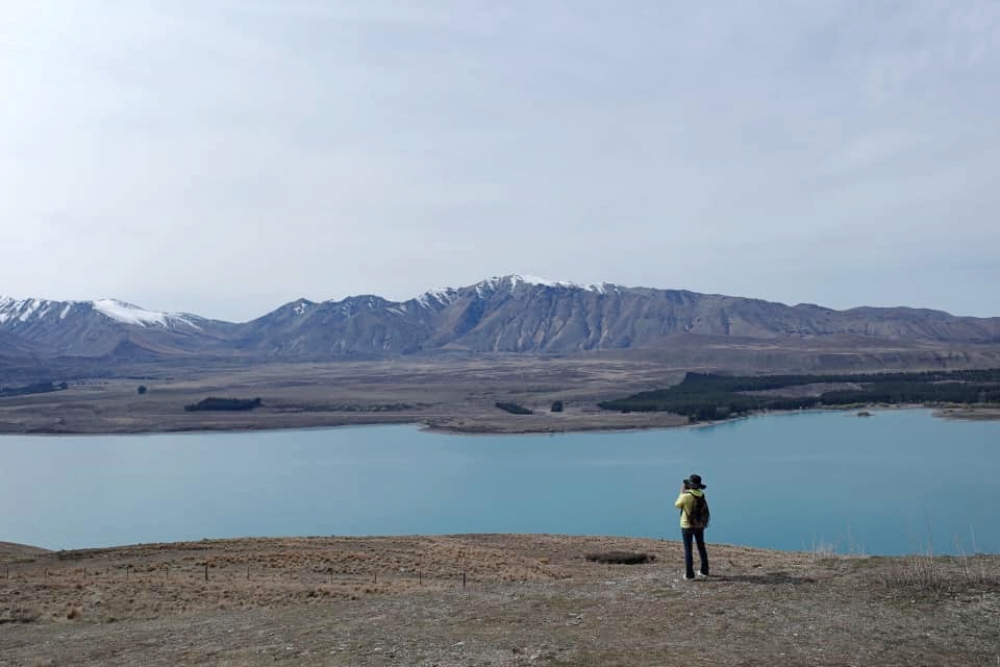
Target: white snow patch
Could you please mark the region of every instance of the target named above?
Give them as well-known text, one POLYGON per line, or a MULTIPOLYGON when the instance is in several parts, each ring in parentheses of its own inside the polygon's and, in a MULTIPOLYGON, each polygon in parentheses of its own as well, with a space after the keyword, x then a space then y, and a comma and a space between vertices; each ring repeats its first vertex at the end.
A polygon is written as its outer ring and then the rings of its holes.
POLYGON ((528 284, 552 287, 582 287, 578 284, 570 281, 554 280, 537 276, 529 275, 524 276, 515 274, 510 276, 511 282, 515 285, 521 282, 528 284))
POLYGON ((592 291, 600 293, 604 292, 603 286, 594 284, 586 286, 572 281, 557 280, 531 275, 512 274, 507 276, 489 278, 477 284, 477 293, 481 294, 481 288, 497 289, 500 285, 507 284, 511 293, 521 284, 550 287, 559 287, 592 291))
POLYGON ((585 289, 600 294, 606 294, 610 292, 616 293, 620 293, 620 288, 616 284, 604 282, 606 283, 588 285, 585 289))
POLYGON ((34 312, 38 310, 42 302, 31 299, 23 302, 23 309, 18 318, 22 322, 26 322, 34 312))
POLYGON ((181 316, 173 314, 146 310, 131 304, 113 299, 103 299, 92 302, 94 309, 106 316, 116 321, 128 324, 143 326, 155 325, 160 326, 166 326, 170 323, 182 323, 197 328, 193 323, 181 316))
POLYGON ((301 301, 294 307, 294 312, 298 315, 303 315, 307 312, 309 305, 306 301, 301 301))
POLYGON ((61 303, 42 299, 32 299, 18 300, 8 297, 0 297, 0 324, 13 320, 24 323, 30 320, 43 318, 54 308, 61 303))
MULTIPOLYGON (((607 283, 584 285, 570 281, 562 280, 557 280, 531 275, 510 274, 505 276, 494 276, 481 281, 472 286, 478 297, 483 298, 486 292, 494 292, 505 286, 512 293, 519 284, 580 289, 602 294, 612 291, 619 291, 617 286, 611 283, 607 283)), ((452 303, 458 295, 458 291, 452 288, 430 290, 413 299, 424 307, 428 307, 431 299, 444 303, 452 303)))
POLYGON ((447 288, 429 290, 420 296, 416 297, 416 301, 425 308, 429 306, 432 299, 440 303, 449 304, 453 302, 457 292, 451 287, 447 288))
POLYGON ((166 326, 179 324, 199 329, 195 323, 183 315, 148 311, 133 305, 113 299, 104 299, 92 302, 74 301, 65 302, 37 299, 15 300, 9 297, 0 297, 0 325, 14 320, 25 322, 42 319, 59 308, 59 320, 66 320, 76 306, 92 306, 95 311, 113 320, 128 324, 143 326, 155 325, 166 326))

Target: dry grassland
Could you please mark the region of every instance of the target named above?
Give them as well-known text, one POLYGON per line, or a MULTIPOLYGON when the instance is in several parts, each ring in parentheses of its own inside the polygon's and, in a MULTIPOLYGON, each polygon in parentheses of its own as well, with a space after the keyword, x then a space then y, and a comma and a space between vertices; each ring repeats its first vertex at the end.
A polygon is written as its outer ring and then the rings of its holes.
MULTIPOLYGON (((451 355, 411 357, 377 361, 249 365, 218 361, 200 368, 154 365, 115 370, 120 376, 71 382, 68 390, 40 395, 0 397, 0 433, 125 433, 325 427, 356 424, 419 423, 437 430, 476 433, 512 433, 631 429, 686 425, 685 418, 663 413, 621 413, 599 410, 597 403, 641 391, 665 388, 681 380, 686 371, 797 372, 826 364, 840 370, 883 369, 885 350, 782 349, 760 342, 756 345, 682 346, 665 351, 605 351, 564 357, 496 354, 475 356, 451 355), (208 397, 262 398, 264 407, 247 412, 184 412, 184 406, 208 397), (496 408, 496 402, 514 402, 536 411, 531 415, 513 415, 496 408), (554 401, 562 401, 565 411, 552 414, 551 407, 554 401), (136 392, 141 384, 149 389, 144 396, 136 392)), ((930 351, 901 366, 911 371, 941 367, 943 353, 930 351)), ((953 415, 967 419, 998 416, 975 411, 953 415)), ((961 356, 955 367, 977 366, 961 356)))
POLYGON ((436 429, 488 433, 554 432, 599 429, 624 429, 671 426, 687 422, 673 414, 626 415, 597 409, 597 402, 637 391, 667 386, 681 380, 683 371, 637 360, 597 358, 543 360, 513 356, 483 360, 467 359, 352 362, 219 368, 173 374, 150 369, 134 378, 93 380, 73 383, 68 390, 46 394, 0 398, 0 433, 116 433, 293 428, 357 424, 422 423, 436 429), (184 406, 208 397, 263 398, 263 407, 249 412, 184 412, 184 406), (514 416, 495 407, 497 402, 514 401, 534 410, 536 415, 514 416), (565 412, 550 413, 551 404, 563 400, 565 412), (139 384, 149 388, 145 396, 137 393, 139 384))
POLYGON ((44 552, 0 544, 0 593, 0 665, 379 665, 460 666, 849 665, 996 665, 1000 657, 1000 556, 883 558, 778 552, 710 544, 713 577, 689 582, 680 577, 681 550, 677 542, 638 539, 536 535, 470 535, 429 537, 249 539, 149 545, 64 552, 44 552), (613 551, 649 554, 655 560, 641 565, 599 564, 586 556, 613 551))

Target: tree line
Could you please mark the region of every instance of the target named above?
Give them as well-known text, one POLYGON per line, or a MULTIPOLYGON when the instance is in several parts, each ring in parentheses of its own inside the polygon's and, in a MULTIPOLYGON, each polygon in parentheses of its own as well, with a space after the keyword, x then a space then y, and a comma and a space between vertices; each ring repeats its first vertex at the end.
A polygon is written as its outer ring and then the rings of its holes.
POLYGON ((50 381, 46 381, 19 387, 0 387, 0 397, 28 395, 54 392, 68 389, 68 385, 65 381, 57 384, 50 381))
POLYGON ((643 392, 620 399, 599 403, 602 409, 625 412, 664 411, 688 416, 692 422, 718 420, 762 410, 785 410, 873 403, 903 404, 920 403, 1000 403, 1000 369, 967 371, 936 371, 913 373, 814 375, 734 376, 699 373, 687 373, 681 383, 667 389, 643 392), (858 389, 837 389, 824 392, 818 396, 771 396, 748 393, 817 383, 859 385, 858 389))
POLYGON ((193 404, 185 405, 184 410, 189 412, 198 411, 246 411, 254 409, 262 405, 262 398, 247 399, 210 397, 193 404))

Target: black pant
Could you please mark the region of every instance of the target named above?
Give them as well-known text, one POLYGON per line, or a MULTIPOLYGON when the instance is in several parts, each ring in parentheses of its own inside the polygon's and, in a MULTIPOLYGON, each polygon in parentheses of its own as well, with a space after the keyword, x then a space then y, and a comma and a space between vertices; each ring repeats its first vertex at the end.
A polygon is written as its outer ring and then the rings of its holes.
POLYGON ((685 570, 687 578, 694 578, 692 540, 696 541, 700 559, 700 573, 706 576, 709 574, 709 565, 707 553, 704 540, 704 529, 688 528, 682 528, 682 533, 685 557, 685 570))

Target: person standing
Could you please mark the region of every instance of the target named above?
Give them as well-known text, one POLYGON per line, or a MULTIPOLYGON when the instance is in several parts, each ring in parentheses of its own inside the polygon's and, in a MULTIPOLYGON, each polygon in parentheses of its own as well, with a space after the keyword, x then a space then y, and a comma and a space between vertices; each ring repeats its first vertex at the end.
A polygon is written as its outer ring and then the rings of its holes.
POLYGON ((683 539, 685 563, 685 579, 692 580, 696 577, 693 566, 693 542, 696 542, 700 560, 699 576, 709 576, 709 564, 707 552, 704 540, 704 531, 708 524, 709 518, 708 504, 704 492, 707 486, 703 484, 700 475, 692 474, 683 481, 680 494, 675 502, 675 507, 680 509, 680 525, 683 539))

